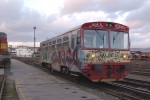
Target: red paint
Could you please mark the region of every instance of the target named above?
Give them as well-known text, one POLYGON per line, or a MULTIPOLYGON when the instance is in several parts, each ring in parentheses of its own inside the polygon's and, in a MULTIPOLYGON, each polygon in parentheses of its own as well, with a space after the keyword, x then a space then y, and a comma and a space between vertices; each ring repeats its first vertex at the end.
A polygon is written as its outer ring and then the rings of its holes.
POLYGON ((110 22, 88 22, 90 23, 86 23, 81 26, 81 28, 85 28, 83 29, 87 28, 90 29, 88 28, 93 29, 97 29, 110 30, 114 30, 119 31, 128 32, 129 31, 129 27, 126 26, 118 23, 110 22), (112 27, 109 27, 106 25, 111 24, 112 24, 112 27))
POLYGON ((120 70, 120 67, 126 65, 124 64, 128 64, 130 62, 126 63, 107 63, 103 64, 103 66, 102 71, 96 71, 89 68, 90 67, 94 64, 96 63, 90 64, 92 63, 87 64, 86 62, 85 67, 85 69, 87 69, 82 71, 85 76, 89 79, 95 81, 93 80, 97 80, 101 81, 103 79, 116 79, 114 80, 124 79, 128 73, 128 71, 124 69, 120 70), (110 77, 108 77, 107 73, 108 75, 108 73, 108 69, 111 73, 110 77))
POLYGON ((6 37, 7 35, 5 33, 1 33, 0 31, 0 54, 2 55, 7 53, 7 37, 6 37), (1 36, 1 34, 5 34, 6 36, 1 36), (4 45, 6 46, 6 48, 1 47, 4 45))

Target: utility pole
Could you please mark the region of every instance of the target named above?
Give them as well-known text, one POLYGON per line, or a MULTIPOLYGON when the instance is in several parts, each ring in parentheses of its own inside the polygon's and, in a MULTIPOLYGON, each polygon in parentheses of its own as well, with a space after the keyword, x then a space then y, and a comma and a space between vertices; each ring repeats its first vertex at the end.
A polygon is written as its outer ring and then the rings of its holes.
POLYGON ((36 44, 35 46, 36 42, 35 33, 36 27, 35 26, 33 27, 34 31, 34 54, 35 52, 35 48, 36 44))

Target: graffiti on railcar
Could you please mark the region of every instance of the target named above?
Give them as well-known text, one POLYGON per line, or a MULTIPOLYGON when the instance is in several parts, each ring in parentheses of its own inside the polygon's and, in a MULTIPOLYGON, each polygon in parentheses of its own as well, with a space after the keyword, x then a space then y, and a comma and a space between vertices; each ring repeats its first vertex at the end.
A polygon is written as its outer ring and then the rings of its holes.
POLYGON ((79 60, 76 58, 78 58, 77 55, 77 48, 76 48, 73 50, 72 51, 69 47, 65 52, 65 50, 57 51, 56 53, 56 51, 52 53, 50 59, 53 64, 59 64, 68 66, 77 65, 79 64, 79 60))
POLYGON ((115 51, 101 50, 87 50, 89 51, 84 51, 86 52, 86 56, 84 60, 86 62, 91 62, 89 61, 98 62, 120 62, 121 59, 120 58, 121 52, 119 51, 115 51), (95 57, 93 58, 91 57, 94 53, 95 57))
MULTIPOLYGON (((75 65, 80 66, 85 62, 123 62, 122 55, 127 54, 125 55, 129 55, 129 52, 122 51, 116 50, 118 51, 101 50, 80 50, 80 49, 76 47, 74 50, 72 50, 69 48, 66 50, 62 50, 55 52, 57 51, 52 52, 49 56, 49 58, 51 62, 51 63, 56 64, 60 64, 66 66, 70 66, 75 65), (94 53, 95 57, 93 59, 92 56, 94 53)), ((43 58, 48 59, 45 53, 43 56, 43 58)))

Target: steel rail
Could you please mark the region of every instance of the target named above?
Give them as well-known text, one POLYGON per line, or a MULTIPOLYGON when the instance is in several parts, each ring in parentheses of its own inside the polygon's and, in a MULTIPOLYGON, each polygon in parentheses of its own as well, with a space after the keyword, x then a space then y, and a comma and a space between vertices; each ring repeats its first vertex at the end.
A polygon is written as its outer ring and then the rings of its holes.
POLYGON ((148 100, 149 97, 150 99, 150 91, 148 90, 143 89, 130 86, 127 86, 127 84, 125 85, 124 83, 124 85, 119 83, 109 82, 107 82, 107 84, 118 87, 119 88, 124 89, 129 92, 131 92, 137 95, 143 96, 143 97, 148 99, 146 100, 148 100))
POLYGON ((126 78, 122 81, 118 81, 117 83, 126 84, 128 84, 135 87, 135 86, 139 88, 143 88, 149 90, 150 90, 150 82, 149 81, 145 81, 134 79, 126 78))
POLYGON ((137 85, 138 83, 141 84, 145 84, 149 86, 150 86, 150 81, 137 80, 137 79, 125 78, 124 81, 135 82, 136 82, 137 85))

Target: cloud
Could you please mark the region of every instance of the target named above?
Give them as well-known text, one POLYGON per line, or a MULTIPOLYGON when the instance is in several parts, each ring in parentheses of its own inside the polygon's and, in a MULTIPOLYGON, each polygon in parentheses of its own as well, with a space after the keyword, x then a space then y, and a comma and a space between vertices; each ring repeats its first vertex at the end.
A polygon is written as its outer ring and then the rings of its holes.
POLYGON ((149 14, 150 10, 149 8, 150 6, 150 2, 149 0, 145 0, 145 1, 142 6, 137 9, 134 10, 129 12, 125 19, 123 19, 127 22, 126 23, 130 28, 130 34, 132 43, 132 47, 149 47, 150 39, 149 40, 150 34, 150 23, 149 25, 150 21, 150 12, 149 14))
POLYGON ((145 0, 130 0, 132 1, 124 0, 126 1, 118 0, 78 0, 70 1, 72 0, 67 0, 64 2, 64 6, 61 10, 62 14, 66 14, 79 13, 83 12, 96 11, 102 11, 106 13, 112 13, 119 12, 123 13, 134 10, 140 8, 143 4, 145 0), (132 4, 137 4, 135 5, 132 4))
POLYGON ((83 23, 88 22, 101 21, 108 20, 107 16, 108 15, 102 12, 85 12, 81 13, 76 13, 69 15, 64 15, 55 19, 56 20, 52 21, 50 27, 49 25, 50 29, 51 27, 50 32, 54 34, 51 34, 51 38, 53 36, 58 36, 56 35, 61 34, 73 28, 83 24, 83 23))
POLYGON ((0 23, 7 22, 12 21, 10 22, 18 20, 20 18, 21 10, 20 8, 23 6, 23 2, 20 0, 1 0, 0 3, 0 23))
POLYGON ((142 7, 133 11, 132 10, 128 16, 127 15, 126 21, 130 23, 134 23, 130 25, 132 26, 131 27, 135 28, 139 28, 143 26, 144 25, 146 25, 150 23, 150 16, 149 18, 150 14, 149 11, 150 13, 150 7, 149 9, 150 5, 150 1, 148 0, 147 0, 142 7))
POLYGON ((131 12, 130 13, 128 17, 125 19, 128 21, 143 20, 144 22, 148 22, 146 21, 150 22, 150 17, 149 19, 150 13, 149 14, 150 10, 149 8, 150 4, 150 1, 148 0, 147 1, 143 3, 145 4, 141 7, 131 12))
POLYGON ((130 36, 132 38, 131 41, 131 47, 140 47, 145 48, 149 47, 150 39, 146 37, 150 37, 150 32, 144 34, 142 33, 131 33, 130 36))
MULTIPOLYGON (((32 42, 25 42, 27 43, 21 42, 9 42, 8 45, 10 46, 11 44, 12 47, 23 46, 28 46, 33 47, 34 45, 34 43, 32 42)), ((37 42, 36 41, 36 45, 34 46, 39 47, 39 44, 41 43, 37 42)))
POLYGON ((51 30, 50 26, 52 21, 55 20, 56 15, 46 16, 39 14, 39 12, 35 11, 35 10, 24 7, 24 5, 23 1, 19 0, 4 0, 0 1, 0 29, 1 29, 0 31, 7 33, 9 43, 10 42, 29 42, 33 41, 33 26, 36 26, 37 28, 36 32, 36 36, 38 36, 42 34, 42 33, 46 33, 50 31, 51 30))
POLYGON ((52 2, 49 0, 45 0, 44 3, 49 3, 43 9, 42 6, 38 7, 44 1, 40 0, 37 2, 36 7, 34 10, 34 6, 30 5, 30 6, 25 5, 25 1, 35 1, 31 3, 33 4, 36 3, 36 0, 0 0, 0 31, 6 32, 8 35, 8 41, 11 43, 16 45, 18 42, 18 45, 22 43, 27 44, 32 44, 33 40, 33 26, 37 26, 36 33, 36 37, 37 43, 65 32, 72 28, 73 28, 86 22, 97 21, 108 21, 117 22, 123 24, 124 24, 130 27, 130 34, 132 43, 132 47, 136 47, 138 42, 140 47, 144 47, 146 45, 142 45, 142 44, 147 43, 149 42, 150 24, 150 12, 150 8, 149 10, 150 5, 150 1, 148 0, 123 0, 125 1, 119 0, 64 0, 60 2, 57 0, 52 2), (43 14, 49 12, 49 10, 54 10, 47 14, 43 14), (40 12, 44 9, 48 9, 44 11, 46 12, 40 12), (55 4, 59 4, 56 7, 55 4), (50 8, 48 8, 50 4, 51 5, 50 8))

